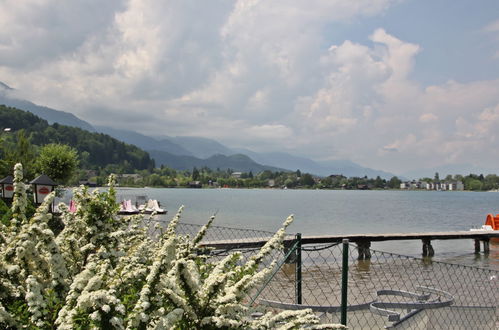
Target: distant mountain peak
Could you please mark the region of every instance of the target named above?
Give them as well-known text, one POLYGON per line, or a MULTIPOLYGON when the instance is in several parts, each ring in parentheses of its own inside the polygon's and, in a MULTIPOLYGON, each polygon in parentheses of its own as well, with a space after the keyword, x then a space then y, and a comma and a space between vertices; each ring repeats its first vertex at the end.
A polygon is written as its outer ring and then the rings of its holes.
POLYGON ((207 138, 202 137, 184 136, 177 136, 171 139, 171 141, 190 151, 190 153, 197 157, 205 159, 216 154, 227 155, 225 156, 234 154, 233 150, 232 150, 215 140, 207 138))
POLYGON ((192 170, 193 167, 201 168, 206 167, 215 170, 225 170, 230 169, 234 171, 249 172, 259 173, 259 172, 267 170, 274 171, 280 171, 284 169, 274 167, 261 165, 253 160, 248 156, 239 154, 228 156, 220 154, 213 155, 206 159, 197 158, 193 156, 175 155, 167 152, 155 150, 150 150, 149 153, 155 159, 157 167, 158 166, 163 164, 178 170, 192 170))
POLYGON ((57 123, 68 126, 77 127, 91 132, 95 132, 94 126, 85 121, 80 119, 71 113, 63 111, 52 109, 48 107, 38 105, 29 101, 12 97, 10 91, 15 90, 4 83, 0 82, 0 104, 16 108, 30 112, 48 121, 50 124, 57 123))

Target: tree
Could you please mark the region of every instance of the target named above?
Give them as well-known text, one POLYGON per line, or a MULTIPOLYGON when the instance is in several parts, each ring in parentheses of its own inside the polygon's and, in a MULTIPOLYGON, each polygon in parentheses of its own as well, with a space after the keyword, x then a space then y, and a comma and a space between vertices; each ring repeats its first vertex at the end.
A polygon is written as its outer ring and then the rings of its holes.
POLYGON ((440 173, 436 172, 434 177, 434 181, 437 182, 441 179, 439 179, 439 174, 440 173))
POLYGON ((396 175, 389 180, 388 185, 389 188, 396 189, 400 188, 401 181, 396 175))
POLYGON ((33 178, 34 170, 33 166, 36 153, 35 148, 31 143, 31 137, 26 135, 25 129, 20 129, 17 133, 13 142, 12 139, 5 137, 3 141, 0 141, 2 145, 0 148, 2 159, 0 165, 0 171, 2 174, 11 172, 14 166, 14 164, 19 163, 23 164, 25 176, 29 179, 33 178))
POLYGON ((315 183, 314 179, 313 179, 312 175, 306 173, 302 175, 301 179, 301 183, 302 185, 310 187, 314 185, 315 183))
POLYGON ((24 172, 27 177, 31 178, 34 173, 33 165, 35 157, 35 151, 34 147, 31 143, 31 138, 26 133, 23 128, 17 132, 16 139, 17 137, 16 146, 13 155, 13 162, 12 167, 16 163, 23 163, 25 171, 24 172))
POLYGON ((476 179, 471 179, 467 181, 465 187, 469 190, 478 191, 482 190, 482 187, 483 185, 481 181, 476 179))
POLYGON ((192 173, 192 180, 194 181, 198 181, 200 177, 200 175, 199 170, 195 167, 194 166, 192 173))
POLYGON ((154 173, 149 176, 147 180, 149 186, 153 186, 153 187, 157 186, 161 186, 163 185, 163 181, 161 177, 157 174, 154 173))
POLYGON ((321 188, 332 188, 333 184, 333 181, 331 177, 329 176, 327 177, 322 179, 320 183, 321 183, 321 188))
POLYGON ((374 184, 375 188, 382 189, 380 188, 384 188, 385 184, 385 180, 381 179, 380 175, 379 177, 378 175, 374 181, 374 184))
POLYGON ((486 190, 498 189, 499 187, 499 178, 497 175, 493 174, 490 174, 486 176, 484 181, 483 184, 483 189, 486 190))
POLYGON ((58 144, 48 144, 41 148, 40 154, 36 162, 36 167, 38 172, 45 174, 58 183, 66 183, 71 178, 78 166, 78 154, 76 150, 66 145, 58 144))

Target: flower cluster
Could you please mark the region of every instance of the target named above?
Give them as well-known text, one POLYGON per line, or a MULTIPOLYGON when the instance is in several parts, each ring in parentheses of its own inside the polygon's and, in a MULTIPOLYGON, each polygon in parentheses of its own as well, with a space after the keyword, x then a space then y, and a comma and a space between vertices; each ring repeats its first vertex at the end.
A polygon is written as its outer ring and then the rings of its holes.
POLYGON ((14 193, 12 207, 13 216, 11 221, 14 228, 18 227, 17 225, 26 221, 26 215, 25 217, 27 202, 26 191, 26 187, 22 180, 23 180, 23 169, 21 164, 16 164, 14 168, 14 193))
POLYGON ((275 249, 281 247, 286 227, 294 220, 290 216, 280 229, 257 254, 245 262, 240 253, 234 253, 220 260, 213 260, 203 252, 200 242, 213 221, 213 216, 193 239, 175 233, 183 210, 182 206, 166 228, 157 228, 160 234, 155 236, 149 232, 145 216, 118 217, 112 178, 107 192, 89 191, 83 186, 73 192, 77 207, 76 212, 69 212, 67 206, 60 205, 64 229, 56 237, 47 225, 52 215, 48 212, 55 196, 50 194, 29 221, 25 215, 26 196, 22 178, 22 167, 18 163, 15 170, 15 199, 13 205, 13 218, 9 226, 3 226, 0 244, 0 328, 72 329, 76 328, 107 329, 272 329, 276 328, 289 329, 319 326, 317 317, 310 310, 276 313, 268 312, 257 318, 249 317, 254 310, 244 301, 248 294, 260 286, 274 270, 275 262, 266 268, 261 262, 275 249))

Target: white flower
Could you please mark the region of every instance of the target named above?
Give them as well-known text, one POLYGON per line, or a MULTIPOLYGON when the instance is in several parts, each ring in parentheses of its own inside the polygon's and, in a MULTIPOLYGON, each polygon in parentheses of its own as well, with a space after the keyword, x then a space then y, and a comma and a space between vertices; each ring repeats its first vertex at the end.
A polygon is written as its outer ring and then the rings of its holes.
MULTIPOLYGON (((15 165, 15 197, 12 205, 16 215, 8 226, 0 226, 0 281, 0 286, 8 298, 27 304, 30 322, 34 325, 68 330, 81 327, 80 320, 90 318, 96 327, 104 314, 114 328, 121 329, 128 328, 168 329, 176 326, 180 320, 198 326, 241 328, 272 328, 282 321, 292 325, 312 325, 318 320, 311 312, 269 314, 257 320, 247 317, 249 309, 242 300, 252 289, 262 283, 273 270, 275 263, 268 267, 262 267, 262 261, 272 250, 281 246, 285 233, 284 229, 292 222, 292 215, 285 221, 282 227, 253 258, 244 264, 240 264, 241 254, 237 253, 218 261, 210 261, 207 256, 198 255, 198 247, 214 217, 198 233, 193 240, 175 232, 183 210, 182 206, 166 228, 157 226, 160 235, 151 236, 143 216, 119 218, 113 212, 116 197, 111 178, 109 192, 89 191, 84 187, 74 191, 73 198, 77 205, 77 213, 72 213, 62 205, 64 230, 56 236, 49 228, 48 221, 52 218, 48 211, 55 195, 49 195, 30 220, 26 219, 26 188, 22 181, 22 166, 15 165), (58 316, 55 324, 48 324, 47 313, 58 316)), ((7 312, 4 295, 0 297, 0 321, 14 328, 26 327, 18 317, 7 312)))
POLYGON ((160 324, 164 329, 169 329, 174 327, 175 323, 179 321, 182 317, 184 313, 184 312, 181 308, 177 308, 172 311, 166 315, 161 317, 158 322, 158 328, 160 324))
POLYGON ((116 327, 117 328, 122 329, 123 327, 123 320, 115 316, 110 319, 110 323, 116 327))
POLYGON ((5 268, 7 269, 7 273, 12 276, 13 275, 19 273, 21 269, 20 268, 18 265, 9 265, 5 268))
POLYGON ((92 320, 96 321, 100 321, 101 319, 100 312, 98 311, 96 311, 94 312, 89 315, 92 320))
POLYGON ((115 309, 117 311, 122 314, 125 314, 125 306, 122 304, 120 304, 116 306, 115 309))

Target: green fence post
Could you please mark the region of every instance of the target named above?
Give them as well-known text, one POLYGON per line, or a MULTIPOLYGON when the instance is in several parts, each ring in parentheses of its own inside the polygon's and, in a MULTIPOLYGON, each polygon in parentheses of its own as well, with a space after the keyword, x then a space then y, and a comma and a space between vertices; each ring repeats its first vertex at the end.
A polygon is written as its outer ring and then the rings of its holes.
POLYGON ((348 303, 347 299, 348 283, 348 258, 349 240, 344 238, 342 242, 343 247, 342 270, 342 276, 341 299, 341 324, 345 326, 347 325, 347 307, 348 303))
POLYGON ((295 282, 296 284, 295 289, 296 303, 298 304, 302 304, 302 270, 301 241, 301 233, 297 233, 296 236, 296 242, 297 240, 296 249, 296 254, 295 275, 295 282))

